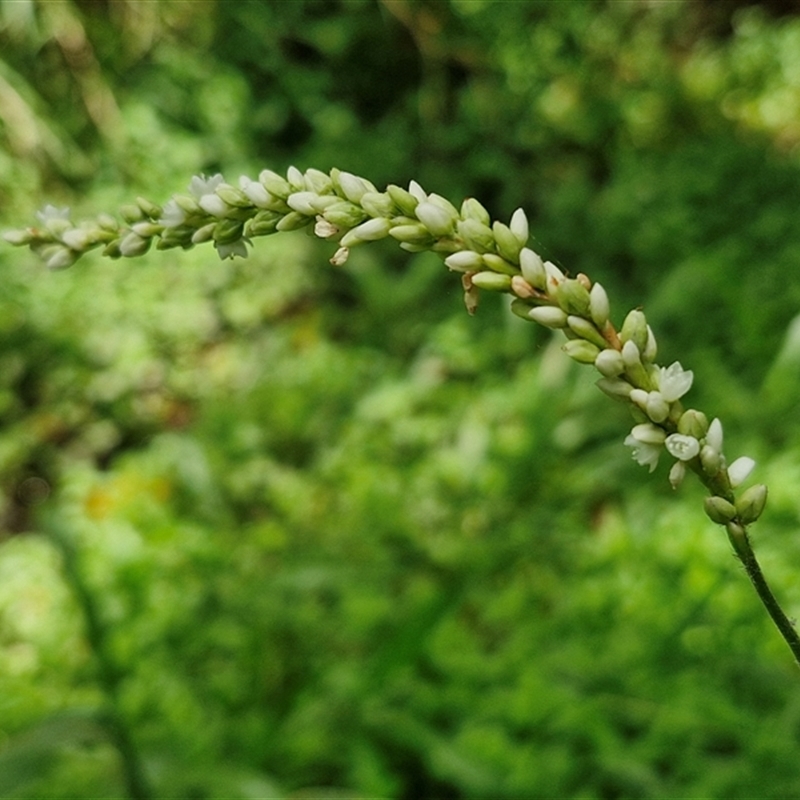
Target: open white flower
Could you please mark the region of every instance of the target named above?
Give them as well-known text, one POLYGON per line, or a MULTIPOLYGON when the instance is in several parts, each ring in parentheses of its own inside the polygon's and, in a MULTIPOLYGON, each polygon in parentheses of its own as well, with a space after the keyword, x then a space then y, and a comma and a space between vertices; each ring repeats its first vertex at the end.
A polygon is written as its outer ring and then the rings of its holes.
POLYGON ((208 194, 213 194, 218 186, 225 182, 222 174, 218 173, 208 178, 203 175, 197 176, 193 176, 188 187, 192 195, 199 199, 208 194))
POLYGON ((650 473, 656 468, 665 438, 665 434, 662 429, 650 423, 644 423, 635 426, 623 443, 633 449, 632 457, 641 465, 648 466, 650 473))
POLYGON ((70 217, 70 207, 58 208, 51 204, 46 204, 44 208, 36 212, 36 215, 39 220, 46 225, 48 222, 56 220, 63 221, 69 221, 70 217))
POLYGON ((673 402, 681 397, 688 392, 691 387, 693 380, 693 372, 690 370, 684 370, 679 362, 675 362, 667 368, 662 367, 659 371, 659 390, 663 398, 668 402, 673 402))
POLYGON ((697 456, 700 451, 700 446, 699 442, 695 437, 676 433, 667 437, 665 441, 665 446, 669 453, 680 461, 688 461, 697 456))

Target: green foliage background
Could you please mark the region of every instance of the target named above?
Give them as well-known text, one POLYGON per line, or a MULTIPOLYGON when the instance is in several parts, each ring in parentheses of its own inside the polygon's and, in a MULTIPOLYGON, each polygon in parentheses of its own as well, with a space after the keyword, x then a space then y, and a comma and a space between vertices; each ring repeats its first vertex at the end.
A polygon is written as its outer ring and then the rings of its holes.
MULTIPOLYGON (((559 343, 486 297, 475 319, 464 314, 458 284, 432 255, 410 256, 385 243, 354 251, 344 268, 329 267, 330 247, 301 233, 259 241, 248 261, 220 262, 210 247, 113 263, 90 255, 65 274, 48 274, 27 252, 0 249, 0 796, 11 798, 165 797, 186 798, 777 798, 800 797, 800 693, 796 669, 690 482, 673 494, 663 466, 650 477, 620 444, 631 423, 559 349, 559 343), (138 769, 150 787, 130 787, 138 769)), ((767 575, 789 611, 800 609, 800 326, 800 18, 764 3, 297 0, 279 3, 2 0, 0 4, 0 216, 3 228, 24 226, 45 201, 71 206, 77 217, 111 210, 141 194, 161 203, 199 173, 338 166, 382 184, 415 180, 455 201, 474 194, 499 219, 525 207, 542 255, 605 284, 620 317, 642 305, 660 341, 660 363, 678 360, 696 372, 690 402, 724 421, 728 456, 752 455, 772 494, 754 536, 767 575)))

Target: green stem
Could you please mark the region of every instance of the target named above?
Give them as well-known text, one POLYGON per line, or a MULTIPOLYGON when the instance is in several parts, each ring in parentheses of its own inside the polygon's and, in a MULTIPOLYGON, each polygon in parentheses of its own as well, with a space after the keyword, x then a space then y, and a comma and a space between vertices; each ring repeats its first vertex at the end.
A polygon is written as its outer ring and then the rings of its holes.
POLYGON ((65 577, 77 600, 85 621, 87 638, 98 667, 98 680, 107 701, 100 718, 119 754, 128 796, 133 800, 152 800, 153 793, 145 774, 138 751, 124 718, 119 709, 120 692, 124 674, 117 664, 110 650, 107 631, 94 597, 86 583, 81 572, 79 555, 70 535, 63 522, 51 516, 44 521, 44 528, 61 554, 65 577))
POLYGON ((748 539, 746 527, 731 521, 726 527, 727 534, 737 556, 744 566, 747 574, 765 608, 794 655, 797 665, 800 666, 800 637, 793 625, 780 606, 768 585, 748 539))

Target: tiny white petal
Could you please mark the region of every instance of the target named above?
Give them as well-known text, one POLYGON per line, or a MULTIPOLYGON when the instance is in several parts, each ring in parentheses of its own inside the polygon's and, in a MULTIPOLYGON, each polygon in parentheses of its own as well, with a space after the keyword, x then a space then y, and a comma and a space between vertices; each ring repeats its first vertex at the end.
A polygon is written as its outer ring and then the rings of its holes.
POLYGON ((186 218, 186 213, 177 203, 173 198, 165 203, 159 223, 165 227, 176 227, 182 224, 186 218))
POLYGON ((328 238, 337 235, 339 232, 339 228, 322 217, 318 215, 314 230, 315 235, 321 238, 328 238))
POLYGON ((509 226, 511 231, 521 246, 525 245, 529 237, 529 224, 525 213, 522 208, 518 208, 512 215, 509 226))
POLYGON ((661 445, 643 443, 632 434, 626 437, 624 444, 632 448, 632 456, 640 465, 648 466, 651 473, 656 468, 661 450, 661 445))
POLYGON ((51 204, 47 204, 44 208, 36 212, 37 219, 46 224, 48 221, 55 220, 60 220, 69 221, 70 215, 70 207, 58 208, 51 204))
POLYGON ((721 454, 723 449, 723 441, 724 441, 722 424, 718 418, 715 418, 709 426, 706 436, 706 443, 719 453, 721 454))
POLYGON ((213 192, 218 186, 224 182, 224 178, 220 172, 208 178, 204 176, 193 176, 189 185, 189 190, 195 197, 199 199, 205 195, 213 192))
POLYGON ((735 460, 728 468, 728 475, 731 486, 735 488, 748 478, 755 465, 755 461, 751 458, 744 456, 735 460))
POLYGON ((330 259, 330 263, 334 266, 340 266, 344 264, 347 260, 349 255, 349 248, 345 247, 340 247, 336 252, 332 258, 330 259))

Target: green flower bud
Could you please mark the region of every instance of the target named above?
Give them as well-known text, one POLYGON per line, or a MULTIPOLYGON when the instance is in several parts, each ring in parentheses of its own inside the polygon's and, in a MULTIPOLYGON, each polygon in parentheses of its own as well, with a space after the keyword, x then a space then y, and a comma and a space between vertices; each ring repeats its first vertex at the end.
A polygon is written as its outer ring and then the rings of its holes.
POLYGON ((499 221, 495 221, 492 226, 494 236, 498 254, 508 261, 517 264, 519 263, 519 255, 521 246, 517 238, 508 226, 499 221))
POLYGON ((700 450, 700 460, 704 473, 710 477, 716 476, 719 472, 722 464, 720 453, 712 447, 706 444, 700 450))
POLYGON ((176 194, 172 198, 176 205, 188 215, 195 215, 200 214, 202 210, 199 205, 196 198, 190 195, 176 194))
POLYGON ((243 191, 228 184, 221 184, 215 188, 216 195, 222 199, 228 206, 238 208, 250 208, 253 204, 243 191))
POLYGON ((313 218, 295 211, 291 211, 280 219, 276 225, 276 230, 281 232, 286 231, 298 230, 310 224, 313 220, 313 218))
POLYGON ((528 314, 531 309, 531 306, 523 300, 516 297, 511 303, 510 310, 517 316, 527 321, 532 321, 528 314))
POLYGON ((341 192, 351 203, 359 204, 364 194, 377 191, 375 186, 365 179, 359 177, 347 172, 341 171, 333 178, 335 185, 337 182, 341 192))
POLYGON ((436 238, 449 235, 453 232, 456 219, 456 217, 440 206, 429 201, 419 202, 415 210, 415 214, 417 218, 430 232, 436 238))
POLYGON ((542 259, 535 252, 528 248, 522 248, 519 255, 519 261, 523 277, 533 287, 542 291, 545 289, 547 276, 542 259))
POLYGON ((478 200, 470 197, 464 200, 461 207, 460 214, 463 220, 471 219, 478 222, 487 227, 490 226, 491 218, 488 212, 478 200))
POLYGON ((259 175, 259 181, 267 190, 270 194, 283 200, 287 199, 294 189, 286 179, 271 170, 265 169, 259 175))
POLYGON ((387 192, 395 204, 402 213, 409 217, 415 217, 414 212, 419 200, 406 190, 396 185, 388 185, 387 192))
POLYGON ((485 266, 481 255, 473 251, 466 250, 451 254, 445 260, 445 265, 451 270, 459 272, 467 272, 483 270, 485 266))
POLYGON ((144 215, 139 206, 131 204, 126 204, 120 210, 120 214, 127 223, 131 224, 144 220, 144 215))
POLYGON ((646 349, 648 335, 646 319, 644 313, 635 309, 628 314, 623 324, 620 334, 620 340, 624 343, 631 341, 635 344, 640 353, 646 349))
POLYGON ((347 201, 341 201, 332 205, 325 209, 322 215, 329 222, 342 228, 350 228, 354 227, 367 219, 367 215, 359 206, 347 201))
POLYGON ((220 245, 231 244, 241 239, 243 234, 243 222, 235 220, 223 219, 215 224, 213 234, 213 238, 216 244, 220 245))
POLYGON ((609 318, 610 310, 609 300, 606 291, 599 283, 594 283, 589 294, 590 300, 590 304, 589 309, 591 317, 598 329, 602 329, 609 318))
POLYGON ((384 218, 375 218, 364 222, 346 233, 342 238, 340 242, 341 246, 348 248, 360 243, 379 240, 387 236, 391 227, 391 220, 384 218))
POLYGON ((643 363, 647 364, 651 364, 654 362, 657 355, 657 343, 651 327, 647 324, 647 339, 645 347, 641 354, 643 363))
POLYGON ((289 183, 294 191, 302 191, 306 189, 305 177, 297 167, 290 166, 287 171, 287 179, 289 183))
POLYGON ((569 315, 567 320, 569 328, 579 337, 592 343, 600 349, 606 348, 608 344, 600 334, 596 327, 588 320, 576 315, 569 315))
POLYGON ((492 253, 485 253, 483 256, 483 260, 487 267, 493 271, 513 276, 519 274, 519 270, 515 266, 504 259, 500 256, 492 253))
POLYGON ((746 489, 737 501, 735 505, 738 517, 741 522, 746 525, 756 521, 762 513, 765 507, 767 499, 768 491, 766 486, 762 484, 757 484, 746 489))
POLYGON ((629 401, 631 392, 634 387, 627 381, 621 377, 615 378, 606 377, 599 379, 596 383, 597 387, 606 394, 614 399, 629 401))
POLYGON ((546 327, 554 329, 566 328, 568 315, 561 309, 554 306, 539 306, 530 309, 528 313, 528 318, 546 327))
POLYGON ((4 240, 15 246, 20 246, 29 244, 33 240, 33 235, 30 229, 25 229, 23 230, 13 230, 5 232, 3 235, 4 240))
POLYGON ((703 412, 693 409, 689 409, 682 414, 678 422, 678 432, 685 435, 693 436, 698 439, 704 438, 708 430, 709 423, 706 416, 703 412))
POLYGON ((157 219, 161 217, 162 212, 162 208, 159 206, 142 197, 137 197, 136 202, 141 211, 148 217, 152 219, 157 219))
POLYGON ((621 374, 625 370, 625 365, 620 352, 614 349, 606 348, 599 353, 595 362, 595 366, 601 374, 607 377, 615 377, 621 374))
POLYGON ((566 342, 562 347, 569 357, 580 363, 589 364, 593 364, 601 350, 595 345, 582 339, 575 339, 566 342))
POLYGON ((660 423, 665 421, 669 414, 670 406, 660 393, 656 391, 650 391, 648 395, 644 410, 652 421, 656 423, 660 423))
MULTIPOLYGON (((315 203, 319 198, 316 194, 310 191, 301 191, 290 194, 286 201, 287 205, 294 211, 307 216, 314 216, 320 212, 315 203)), ((332 205, 338 202, 335 198, 331 198, 332 202, 328 205, 332 205)))
POLYGON ((199 244, 211 240, 213 237, 214 231, 218 223, 211 222, 205 225, 195 231, 191 237, 191 242, 194 244, 199 244))
POLYGON ((390 217, 394 216, 396 209, 395 204, 391 197, 388 193, 372 192, 367 192, 362 196, 360 205, 371 217, 390 217))
POLYGON ((522 208, 518 208, 512 215, 509 226, 511 231, 517 240, 520 248, 525 246, 529 238, 529 226, 526 214, 522 208))
POLYGON ((468 219, 459 220, 456 224, 458 234, 464 242, 467 248, 481 253, 494 251, 495 247, 494 237, 491 229, 485 224, 475 219, 467 218, 468 219))
POLYGON ((471 283, 479 288, 494 291, 509 291, 511 287, 511 278, 510 276, 489 271, 477 272, 471 276, 471 283))
POLYGON ((333 191, 333 183, 329 175, 319 170, 312 168, 308 168, 304 175, 304 183, 306 189, 318 195, 323 195, 333 191))
POLYGON ((403 242, 407 242, 424 245, 431 245, 434 240, 429 231, 420 223, 396 225, 389 230, 389 235, 398 241, 403 242))
POLYGON ((724 525, 731 521, 737 516, 737 508, 727 500, 718 496, 705 497, 704 504, 705 512, 712 521, 718 524, 724 525))
POLYGON ((149 248, 151 241, 150 239, 145 239, 132 232, 126 235, 121 241, 119 245, 119 251, 122 256, 129 257, 139 256, 145 253, 149 248))

